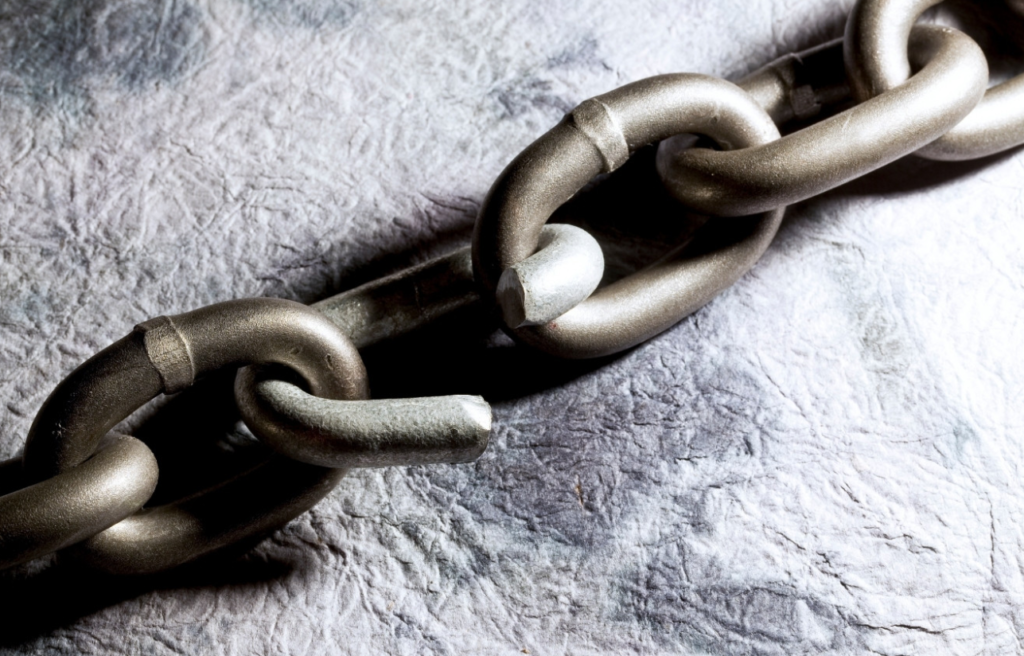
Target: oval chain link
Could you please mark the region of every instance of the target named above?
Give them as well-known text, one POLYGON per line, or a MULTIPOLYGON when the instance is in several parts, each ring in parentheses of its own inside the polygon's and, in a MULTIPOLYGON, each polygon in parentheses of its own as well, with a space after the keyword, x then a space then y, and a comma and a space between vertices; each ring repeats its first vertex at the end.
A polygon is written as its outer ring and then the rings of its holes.
MULTIPOLYGON (((94 451, 98 442, 108 431, 158 394, 185 390, 198 377, 226 367, 255 363, 274 363, 289 367, 302 377, 314 393, 336 399, 362 399, 368 395, 366 376, 360 356, 346 336, 322 315, 304 305, 281 299, 249 299, 222 303, 172 317, 162 317, 140 324, 135 331, 92 357, 69 375, 44 403, 31 429, 24 455, 25 470, 34 478, 47 478, 76 470, 94 451)), ((283 524, 321 499, 345 473, 343 469, 328 469, 273 460, 196 497, 130 517, 73 547, 69 553, 111 573, 149 573, 176 566, 231 543, 283 524)))
MULTIPOLYGON (((622 165, 633 150, 676 134, 692 132, 707 135, 725 148, 757 146, 778 139, 779 133, 773 121, 754 99, 732 83, 700 75, 679 74, 647 78, 582 103, 562 122, 531 145, 507 167, 489 191, 477 222, 473 242, 474 268, 479 282, 493 299, 502 273, 535 253, 541 230, 552 213, 599 173, 609 172, 622 165)), ((736 239, 717 249, 692 257, 686 249, 672 252, 643 271, 601 289, 561 317, 542 326, 506 327, 517 339, 550 354, 570 358, 598 357, 626 349, 658 334, 703 305, 747 271, 766 249, 781 222, 784 208, 773 208, 751 223, 741 226, 736 239)))

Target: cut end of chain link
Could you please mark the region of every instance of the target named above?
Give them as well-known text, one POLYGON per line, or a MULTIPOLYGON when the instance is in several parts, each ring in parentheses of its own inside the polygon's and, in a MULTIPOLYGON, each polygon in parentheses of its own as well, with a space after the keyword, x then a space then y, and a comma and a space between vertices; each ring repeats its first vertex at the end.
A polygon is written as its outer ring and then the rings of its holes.
POLYGON ((564 224, 544 225, 535 254, 505 270, 499 279, 496 296, 504 322, 509 328, 518 328, 522 326, 546 324, 567 312, 590 296, 600 283, 604 272, 604 258, 600 247, 594 238, 582 228, 564 224))

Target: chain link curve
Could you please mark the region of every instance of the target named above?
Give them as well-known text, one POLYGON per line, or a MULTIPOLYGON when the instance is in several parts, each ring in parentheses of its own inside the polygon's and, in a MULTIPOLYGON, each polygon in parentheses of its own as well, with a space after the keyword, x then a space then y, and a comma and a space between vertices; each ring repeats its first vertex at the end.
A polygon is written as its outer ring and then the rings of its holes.
MULTIPOLYGON (((137 512, 151 497, 157 485, 158 471, 156 459, 146 445, 131 436, 113 435, 91 458, 65 472, 0 497, 0 570, 62 549, 102 531, 137 512)), ((20 468, 20 459, 14 462, 20 468)))
MULTIPOLYGON (((844 50, 847 74, 855 97, 862 102, 898 87, 911 76, 911 64, 907 56, 909 36, 916 20, 927 9, 939 4, 944 0, 860 0, 854 7, 847 22, 844 50)), ((974 159, 991 155, 1024 143, 1024 73, 989 89, 979 103, 963 120, 937 139, 917 150, 914 154, 929 159, 952 161, 974 159)))
POLYGON ((938 26, 917 25, 911 33, 911 54, 923 65, 920 71, 901 85, 836 115, 765 145, 730 151, 716 151, 704 148, 679 149, 678 145, 664 142, 659 149, 658 170, 669 192, 685 205, 716 216, 744 216, 810 198, 877 169, 932 142, 961 121, 979 103, 988 82, 988 65, 978 45, 962 32, 938 26))
MULTIPOLYGON (((274 363, 287 366, 302 376, 315 393, 336 398, 365 398, 368 394, 365 369, 353 344, 330 322, 308 306, 281 299, 248 299, 221 303, 171 317, 163 317, 140 324, 135 331, 89 359, 63 380, 44 403, 32 426, 25 451, 26 470, 33 478, 72 470, 92 454, 98 441, 114 426, 158 394, 177 391, 191 384, 191 379, 227 366, 252 363, 274 363)), ((150 573, 179 565, 233 542, 283 524, 312 505, 333 488, 346 470, 321 468, 275 459, 197 496, 132 516, 76 545, 71 551, 98 568, 111 573, 150 573), (238 511, 240 500, 246 512, 238 511)))

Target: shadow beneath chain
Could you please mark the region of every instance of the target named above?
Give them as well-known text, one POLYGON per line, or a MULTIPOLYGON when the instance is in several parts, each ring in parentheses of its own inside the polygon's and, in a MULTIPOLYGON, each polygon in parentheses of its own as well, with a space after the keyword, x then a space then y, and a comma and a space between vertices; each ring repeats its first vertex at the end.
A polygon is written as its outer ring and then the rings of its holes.
MULTIPOLYGON (((14 647, 73 624, 80 619, 111 606, 122 604, 161 590, 192 590, 198 593, 204 588, 239 587, 253 587, 292 576, 306 567, 315 566, 300 559, 293 562, 263 559, 256 555, 244 555, 240 547, 161 575, 135 578, 119 578, 106 576, 65 564, 58 564, 35 575, 17 579, 0 581, 0 594, 10 602, 4 613, 4 624, 0 631, 0 647, 14 647)), ((243 551, 250 550, 253 544, 246 544, 243 551)))

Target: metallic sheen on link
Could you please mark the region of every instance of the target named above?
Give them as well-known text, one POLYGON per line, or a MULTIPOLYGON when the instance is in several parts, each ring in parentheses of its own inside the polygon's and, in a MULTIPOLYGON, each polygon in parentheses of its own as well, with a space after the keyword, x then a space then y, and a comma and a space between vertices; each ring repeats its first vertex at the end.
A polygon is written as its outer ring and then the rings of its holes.
POLYGON ((836 115, 772 142, 754 147, 724 151, 696 148, 681 150, 671 144, 661 144, 657 167, 668 190, 685 205, 716 216, 743 216, 804 200, 866 174, 915 151, 945 134, 971 112, 983 96, 988 80, 988 67, 983 53, 974 41, 955 29, 920 24, 912 30, 910 40, 911 59, 923 68, 901 85, 836 115))
MULTIPOLYGON (((187 370, 197 377, 221 368, 253 363, 275 363, 291 368, 303 378, 315 394, 336 399, 362 399, 368 395, 365 371, 356 349, 344 334, 317 312, 301 304, 281 299, 249 299, 221 303, 180 315, 149 321, 78 367, 51 393, 34 421, 25 450, 25 471, 37 480, 73 471, 92 455, 100 438, 142 405, 168 388, 178 390, 187 370)), ((157 571, 178 565, 233 542, 284 523, 305 510, 327 493, 345 472, 272 461, 206 493, 178 503, 144 511, 92 537, 73 550, 110 572, 140 573, 157 571), (244 500, 244 510, 226 512, 225 499, 244 500), (249 517, 242 525, 236 517, 249 517)))
MULTIPOLYGON (((487 446, 491 425, 491 407, 480 397, 460 395, 406 399, 336 400, 314 396, 288 381, 270 379, 259 367, 245 367, 236 377, 235 398, 245 423, 258 438, 278 452, 301 462, 333 467, 378 467, 396 465, 468 462, 478 457, 487 446)), ((337 295, 313 305, 360 346, 366 346, 410 332, 455 311, 480 302, 473 281, 469 249, 462 250, 337 295)))
POLYGON ((197 496, 137 513, 90 538, 67 549, 62 553, 75 561, 109 574, 134 575, 163 571, 243 540, 263 537, 309 509, 329 493, 347 473, 347 469, 333 469, 298 463, 284 457, 275 457, 242 474, 197 496))
MULTIPOLYGON (((866 101, 901 85, 911 76, 911 65, 907 51, 908 40, 915 22, 922 12, 942 2, 942 0, 859 0, 847 20, 845 43, 846 68, 856 100, 866 101)), ((987 90, 981 102, 963 120, 940 137, 915 153, 922 157, 939 160, 965 160, 987 156, 1024 143, 1024 75, 1020 75, 987 90)))
POLYGON ((56 476, 0 497, 0 570, 61 549, 106 529, 139 510, 151 496, 157 484, 158 468, 154 456, 144 444, 132 437, 112 435, 109 442, 102 445, 97 453, 84 462, 56 476))
POLYGON ((301 462, 329 467, 374 467, 469 462, 480 456, 486 448, 491 428, 491 408, 481 397, 458 395, 436 397, 358 401, 334 401, 310 395, 297 386, 284 381, 269 379, 256 383, 261 373, 251 366, 239 373, 236 386, 236 397, 245 422, 259 439, 284 455, 301 462))
MULTIPOLYGON (((597 175, 624 161, 618 145, 622 141, 630 151, 676 134, 691 132, 709 136, 725 149, 744 148, 770 143, 780 137, 775 124, 751 96, 730 82, 699 75, 681 74, 659 76, 635 82, 582 103, 583 119, 577 109, 518 156, 492 186, 476 224, 473 245, 474 268, 478 280, 493 301, 501 273, 536 253, 542 228, 553 212, 597 175)), ((783 217, 783 208, 773 208, 757 220, 737 223, 734 238, 718 248, 692 256, 689 248, 677 249, 642 271, 600 289, 572 310, 542 326, 506 327, 516 339, 551 354, 569 358, 596 357, 622 351, 660 333, 699 308, 748 271, 770 243, 783 217)))

